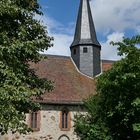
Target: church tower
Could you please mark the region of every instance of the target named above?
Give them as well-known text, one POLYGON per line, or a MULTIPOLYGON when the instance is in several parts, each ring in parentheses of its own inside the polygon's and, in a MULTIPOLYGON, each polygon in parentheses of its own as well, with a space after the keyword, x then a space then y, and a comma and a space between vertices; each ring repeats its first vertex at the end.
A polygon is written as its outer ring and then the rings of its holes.
POLYGON ((82 73, 87 75, 91 77, 93 77, 101 73, 101 67, 100 54, 101 46, 98 41, 96 35, 94 24, 92 16, 90 7, 89 0, 80 0, 80 5, 78 15, 75 32, 74 38, 73 42, 70 47, 71 51, 71 56, 75 63, 77 67, 82 73))

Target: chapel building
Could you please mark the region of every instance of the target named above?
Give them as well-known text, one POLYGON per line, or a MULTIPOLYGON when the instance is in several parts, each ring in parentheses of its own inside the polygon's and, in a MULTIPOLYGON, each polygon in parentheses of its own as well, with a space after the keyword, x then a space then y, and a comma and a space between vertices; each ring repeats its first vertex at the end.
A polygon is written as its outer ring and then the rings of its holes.
POLYGON ((70 47, 71 53, 71 57, 63 56, 47 55, 48 58, 45 60, 43 60, 36 64, 31 64, 31 67, 35 69, 37 74, 42 78, 47 78, 50 80, 54 81, 54 87, 55 87, 53 91, 49 93, 46 91, 44 95, 40 98, 37 98, 36 101, 40 103, 42 107, 40 111, 36 112, 32 112, 27 115, 26 123, 33 129, 33 132, 28 135, 21 135, 17 134, 13 136, 9 134, 1 138, 3 140, 80 140, 78 136, 74 132, 74 116, 78 113, 86 113, 83 106, 83 100, 87 98, 91 95, 96 95, 95 88, 95 78, 104 71, 110 69, 113 61, 105 60, 101 60, 100 55, 101 50, 101 46, 97 39, 93 20, 91 12, 89 0, 80 0, 80 4, 79 9, 76 26, 74 38, 72 43, 70 47))

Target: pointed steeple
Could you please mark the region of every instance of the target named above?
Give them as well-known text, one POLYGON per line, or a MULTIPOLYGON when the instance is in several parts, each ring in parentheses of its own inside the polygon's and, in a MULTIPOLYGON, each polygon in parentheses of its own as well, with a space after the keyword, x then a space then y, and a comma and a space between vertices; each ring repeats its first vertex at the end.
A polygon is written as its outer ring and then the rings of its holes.
POLYGON ((71 56, 77 67, 82 73, 91 77, 93 77, 101 73, 101 68, 100 53, 101 47, 97 39, 95 29, 91 12, 89 0, 80 0, 80 5, 79 10, 76 27, 75 34, 73 42, 70 47, 71 51, 71 56))
POLYGON ((89 0, 80 0, 80 5, 78 15, 76 27, 74 39, 72 45, 71 43, 71 47, 84 44, 92 44, 100 47, 100 45, 97 39, 94 25, 92 16, 90 7, 89 0))

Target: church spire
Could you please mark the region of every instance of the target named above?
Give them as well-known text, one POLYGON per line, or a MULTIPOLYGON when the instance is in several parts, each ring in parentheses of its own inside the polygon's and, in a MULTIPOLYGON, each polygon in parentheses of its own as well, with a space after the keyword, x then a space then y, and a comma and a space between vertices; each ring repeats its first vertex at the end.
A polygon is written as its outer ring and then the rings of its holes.
POLYGON ((94 25, 92 16, 90 7, 89 0, 80 0, 80 5, 78 15, 76 27, 74 39, 72 44, 71 47, 78 45, 85 44, 93 44, 100 47, 100 45, 97 39, 94 25))
POLYGON ((101 70, 100 57, 100 53, 101 47, 97 39, 95 29, 91 12, 89 0, 80 0, 80 5, 79 10, 76 27, 75 34, 73 42, 70 47, 71 51, 71 56, 77 67, 82 73, 91 77, 93 77, 99 74, 100 74, 101 70))

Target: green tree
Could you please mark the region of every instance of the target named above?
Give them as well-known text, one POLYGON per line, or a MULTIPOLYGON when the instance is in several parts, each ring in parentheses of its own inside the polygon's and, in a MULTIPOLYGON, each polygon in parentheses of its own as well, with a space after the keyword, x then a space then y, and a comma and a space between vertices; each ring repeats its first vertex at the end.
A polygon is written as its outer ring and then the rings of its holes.
POLYGON ((138 46, 140 45, 140 36, 136 36, 132 38, 124 38, 122 42, 118 42, 116 43, 112 42, 113 45, 119 46, 118 51, 119 49, 119 55, 121 55, 124 57, 119 61, 115 62, 111 69, 103 74, 97 78, 97 92, 96 96, 90 97, 85 103, 85 107, 87 110, 87 115, 82 115, 78 116, 76 121, 75 130, 82 140, 123 140, 127 139, 134 140, 138 140, 140 137, 140 50, 138 46))
POLYGON ((48 36, 48 34, 45 27, 41 25, 39 21, 34 18, 36 14, 41 15, 40 7, 37 0, 0 0, 0 130, 1 134, 3 134, 10 130, 13 132, 19 131, 17 132, 25 133, 28 129, 24 123, 25 117, 25 113, 29 112, 29 110, 37 110, 40 105, 30 100, 32 96, 39 96, 43 94, 45 90, 49 90, 53 89, 51 81, 45 79, 41 79, 36 75, 34 70, 30 68, 29 62, 36 63, 42 59, 42 57, 39 52, 52 46, 51 42, 52 38, 48 36))

